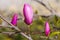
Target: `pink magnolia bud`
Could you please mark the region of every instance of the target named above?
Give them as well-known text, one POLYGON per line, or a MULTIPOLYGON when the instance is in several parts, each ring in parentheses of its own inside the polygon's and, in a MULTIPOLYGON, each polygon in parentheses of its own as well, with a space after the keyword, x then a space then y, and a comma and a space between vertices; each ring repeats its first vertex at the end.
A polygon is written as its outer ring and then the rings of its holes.
POLYGON ((48 36, 49 36, 50 32, 50 30, 49 23, 47 21, 45 24, 45 35, 48 36))
POLYGON ((23 13, 25 19, 24 20, 27 25, 30 25, 32 23, 33 19, 33 12, 32 7, 28 4, 24 4, 23 13))
POLYGON ((17 24, 18 14, 16 12, 13 16, 11 23, 16 26, 17 24))

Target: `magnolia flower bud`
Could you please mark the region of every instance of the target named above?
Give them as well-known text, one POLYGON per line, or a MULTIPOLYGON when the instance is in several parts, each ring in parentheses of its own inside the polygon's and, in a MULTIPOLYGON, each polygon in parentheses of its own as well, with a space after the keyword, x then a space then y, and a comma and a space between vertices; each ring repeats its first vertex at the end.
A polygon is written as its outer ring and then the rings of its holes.
POLYGON ((16 26, 17 24, 18 14, 16 12, 13 16, 11 23, 16 26))
POLYGON ((24 18, 24 22, 28 25, 30 25, 32 23, 33 19, 33 12, 32 7, 28 4, 24 4, 23 12, 24 18))
POLYGON ((45 34, 47 37, 50 33, 50 29, 49 24, 47 21, 45 24, 45 34))

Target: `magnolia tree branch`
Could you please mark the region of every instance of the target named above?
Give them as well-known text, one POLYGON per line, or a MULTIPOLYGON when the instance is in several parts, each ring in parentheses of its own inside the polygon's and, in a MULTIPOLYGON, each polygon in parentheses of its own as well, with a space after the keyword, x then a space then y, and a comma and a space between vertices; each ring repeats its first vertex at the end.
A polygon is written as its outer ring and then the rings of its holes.
POLYGON ((13 25, 9 22, 0 14, 0 18, 2 19, 10 25, 12 25, 9 27, 13 28, 19 32, 21 32, 19 33, 28 39, 31 40, 33 39, 22 32, 21 31, 18 27, 13 25))
MULTIPOLYGON (((18 32, 0 32, 0 33, 4 34, 8 34, 10 36, 17 33, 18 32)), ((40 36, 40 38, 47 38, 45 39, 49 38, 45 36, 40 36)), ((51 37, 50 39, 52 39, 51 37)), ((32 40, 31 38, 30 40, 32 40)), ((33 33, 33 35, 34 35, 34 34, 33 33)))
MULTIPOLYGON (((18 32, 0 32, 0 33, 9 35, 10 36, 17 33, 18 32)), ((49 38, 45 36, 40 36, 40 38, 47 38, 45 39, 49 38)), ((49 39, 52 39, 50 36, 49 39)), ((28 39, 31 40, 33 39, 28 39)), ((34 35, 34 34, 33 33, 33 35, 34 35)))

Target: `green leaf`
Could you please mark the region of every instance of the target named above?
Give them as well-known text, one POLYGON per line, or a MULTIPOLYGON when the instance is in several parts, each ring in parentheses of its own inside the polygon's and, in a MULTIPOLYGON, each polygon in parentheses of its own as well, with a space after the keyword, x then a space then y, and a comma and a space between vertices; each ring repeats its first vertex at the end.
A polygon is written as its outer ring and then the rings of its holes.
POLYGON ((60 32, 58 31, 54 32, 52 32, 49 37, 53 37, 58 34, 60 34, 60 32))

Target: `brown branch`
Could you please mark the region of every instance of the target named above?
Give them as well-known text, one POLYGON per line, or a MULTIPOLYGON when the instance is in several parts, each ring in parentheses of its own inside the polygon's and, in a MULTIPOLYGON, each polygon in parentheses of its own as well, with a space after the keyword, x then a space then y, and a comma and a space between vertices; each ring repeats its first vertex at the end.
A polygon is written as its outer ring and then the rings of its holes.
POLYGON ((0 18, 2 19, 10 25, 12 25, 9 27, 13 28, 19 32, 20 32, 20 34, 30 40, 31 40, 33 39, 22 32, 21 31, 18 27, 13 25, 9 22, 0 14, 0 18))
MULTIPOLYGON (((10 36, 19 32, 0 32, 0 33, 10 35, 8 36, 12 37, 10 36)), ((48 38, 45 36, 40 36, 40 38, 48 38)), ((35 33, 36 32, 33 32, 34 34, 31 35, 35 35, 35 33)), ((21 34, 23 34, 22 32, 21 34)), ((38 32, 37 34, 39 34, 38 32)), ((50 39, 52 39, 51 37, 50 39)), ((31 38, 30 40, 32 40, 31 38)))

